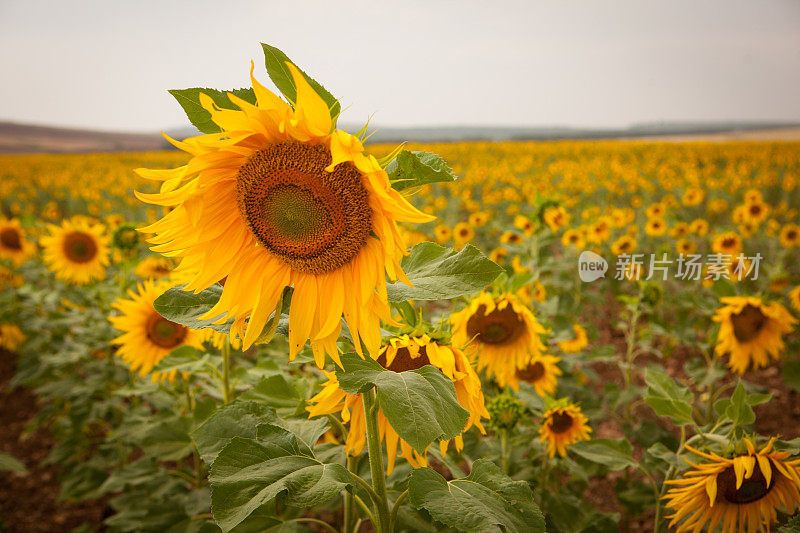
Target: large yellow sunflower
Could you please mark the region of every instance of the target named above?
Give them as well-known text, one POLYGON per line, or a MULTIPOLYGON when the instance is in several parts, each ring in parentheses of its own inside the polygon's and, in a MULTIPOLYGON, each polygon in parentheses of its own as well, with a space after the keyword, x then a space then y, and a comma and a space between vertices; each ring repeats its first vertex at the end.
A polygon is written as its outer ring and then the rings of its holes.
MULTIPOLYGON (((433 341, 427 336, 415 337, 403 336, 393 338, 381 350, 377 360, 385 369, 397 372, 417 369, 429 364, 437 368, 454 383, 458 403, 470 413, 463 432, 474 426, 485 434, 481 419, 489 416, 485 406, 479 378, 472 368, 466 355, 459 349, 433 341)), ((328 379, 322 390, 309 401, 314 405, 307 408, 311 417, 337 413, 341 413, 343 422, 350 424, 345 449, 349 455, 356 456, 360 454, 366 442, 366 423, 361 394, 349 394, 340 389, 334 372, 323 371, 328 379)), ((417 452, 396 433, 380 410, 378 416, 380 438, 387 443, 387 475, 392 472, 397 456, 404 458, 414 467, 427 466, 426 454, 417 452)), ((463 437, 459 435, 453 439, 456 449, 460 451, 463 447, 463 437)), ((441 441, 440 446, 442 453, 446 452, 448 441, 441 441)))
POLYGON ((386 275, 410 283, 398 263, 406 250, 395 221, 427 222, 435 218, 420 212, 390 186, 387 173, 373 156, 365 154, 360 139, 336 128, 328 106, 293 64, 287 63, 297 90, 294 108, 264 87, 250 73, 257 106, 228 94, 239 110, 219 109, 210 97, 200 93, 200 102, 223 132, 170 142, 193 156, 187 165, 174 169, 160 170, 138 169, 140 176, 164 181, 159 194, 136 194, 145 202, 174 208, 168 215, 141 231, 154 233, 152 250, 183 259, 177 269, 193 275, 185 290, 200 291, 226 278, 222 297, 204 318, 235 319, 230 334, 242 337, 245 350, 252 345, 272 313, 285 286, 294 286, 289 328, 290 358, 294 358, 310 337, 317 364, 323 366, 326 351, 337 360, 336 340, 341 330, 340 317, 344 314, 359 354, 362 340, 370 352, 376 353, 380 346, 379 320, 391 321, 385 286, 386 275))
POLYGON ((783 334, 791 332, 792 326, 798 322, 782 305, 776 302, 766 304, 758 297, 725 297, 720 300, 724 307, 718 309, 712 319, 720 325, 715 351, 718 356, 730 354, 728 365, 733 371, 741 375, 750 367, 759 368, 767 365, 770 357, 777 360, 784 349, 783 334))
POLYGON ((507 293, 496 298, 487 293, 481 293, 471 301, 466 308, 450 316, 453 332, 452 342, 458 346, 466 346, 470 341, 478 348, 475 352, 478 371, 486 370, 487 375, 494 378, 501 387, 510 386, 516 388, 517 384, 516 372, 526 368, 535 358, 541 358, 546 349, 539 335, 548 332, 539 323, 531 311, 521 303, 515 295, 507 293))
POLYGON ((539 430, 540 442, 546 443, 548 455, 552 458, 557 454, 562 457, 566 456, 567 446, 576 442, 589 439, 592 431, 588 424, 588 418, 581 412, 580 407, 574 404, 552 407, 544 413, 539 430))
POLYGON ((707 531, 715 531, 720 524, 722 533, 768 531, 770 525, 776 521, 778 509, 791 515, 800 504, 800 459, 787 460, 791 453, 772 451, 773 437, 757 454, 752 441, 744 439, 748 452, 731 458, 725 458, 713 453, 704 453, 689 446, 685 448, 711 462, 696 464, 686 460, 693 467, 679 479, 665 481, 673 486, 665 496, 667 507, 675 511, 671 518, 670 527, 680 523, 675 531, 700 531, 707 525, 707 531))
POLYGON ((9 259, 16 267, 23 263, 36 252, 36 245, 27 239, 19 220, 15 218, 9 219, 0 216, 0 259, 9 259))
POLYGON ((106 267, 110 264, 109 255, 109 246, 110 238, 105 234, 104 227, 99 224, 90 224, 84 220, 64 220, 60 226, 48 224, 49 234, 40 238, 40 242, 43 248, 43 258, 49 270, 55 273, 57 278, 78 284, 87 284, 93 279, 104 279, 106 275, 106 267))
MULTIPOLYGON (((115 328, 124 333, 113 340, 112 344, 118 344, 117 353, 129 367, 143 377, 150 373, 153 367, 172 351, 181 345, 190 345, 200 349, 208 330, 194 330, 167 320, 156 312, 152 302, 172 285, 165 281, 157 283, 149 279, 139 284, 136 291, 128 290, 128 299, 118 299, 111 306, 120 311, 120 315, 108 317, 115 328)), ((168 374, 153 374, 152 378, 156 380, 174 377, 175 372, 168 374)))

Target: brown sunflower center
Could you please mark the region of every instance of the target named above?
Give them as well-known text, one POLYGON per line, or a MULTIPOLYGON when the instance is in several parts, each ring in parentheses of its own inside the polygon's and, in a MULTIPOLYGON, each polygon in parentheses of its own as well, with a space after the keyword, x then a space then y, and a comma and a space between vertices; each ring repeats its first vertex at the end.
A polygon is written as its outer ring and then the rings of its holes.
POLYGON ((65 236, 63 243, 63 251, 68 260, 74 263, 86 263, 94 259, 99 251, 95 240, 91 235, 79 231, 75 231, 65 236))
POLYGON ((736 239, 732 238, 729 237, 722 240, 721 244, 724 249, 728 249, 733 248, 736 246, 736 239))
POLYGON ((551 420, 549 424, 549 429, 556 434, 561 434, 567 432, 572 428, 574 420, 572 416, 564 412, 557 412, 551 415, 551 420))
POLYGON ((525 329, 524 321, 513 311, 511 304, 502 309, 495 309, 487 315, 485 313, 486 307, 482 304, 467 321, 467 333, 470 338, 476 336, 479 342, 495 345, 502 345, 512 343, 522 335, 525 329))
POLYGON ((405 347, 398 348, 396 355, 392 362, 388 367, 386 364, 386 351, 380 354, 377 360, 379 364, 388 370, 396 372, 400 372, 419 369, 426 365, 430 364, 426 351, 426 347, 422 345, 419 349, 419 354, 417 358, 412 358, 409 349, 405 347))
POLYGON ((787 231, 786 235, 789 240, 795 240, 797 237, 797 232, 794 230, 791 230, 787 231))
POLYGON ((753 215, 758 215, 760 214, 762 210, 761 206, 757 205, 752 205, 750 208, 750 213, 753 215))
POLYGON ((759 464, 756 462, 753 472, 750 478, 743 479, 741 486, 737 490, 736 485, 736 477, 734 469, 732 465, 722 472, 717 477, 717 491, 716 502, 720 503, 727 502, 734 504, 744 504, 759 500, 765 496, 774 486, 776 478, 774 474, 768 485, 765 477, 761 471, 759 464))
POLYGON ((360 172, 349 162, 338 164, 331 173, 324 170, 331 162, 331 152, 324 146, 287 142, 273 145, 257 152, 240 168, 237 176, 236 189, 240 213, 258 241, 266 248, 296 270, 316 274, 332 271, 350 262, 364 245, 372 227, 372 211, 369 205, 369 194, 362 182, 360 172))
POLYGON ((14 250, 22 250, 22 241, 18 230, 12 227, 5 227, 0 232, 0 241, 4 248, 14 250))
POLYGON ((186 327, 168 320, 154 312, 149 318, 146 325, 146 333, 149 340, 155 344, 163 348, 174 348, 181 344, 186 337, 188 332, 186 327))
POLYGON ((528 383, 534 383, 540 380, 545 374, 545 367, 539 360, 530 364, 525 369, 517 369, 516 374, 517 378, 528 383))
POLYGON ((767 318, 759 308, 748 304, 737 314, 731 316, 733 326, 734 334, 738 341, 742 342, 746 342, 755 338, 767 322, 767 318))

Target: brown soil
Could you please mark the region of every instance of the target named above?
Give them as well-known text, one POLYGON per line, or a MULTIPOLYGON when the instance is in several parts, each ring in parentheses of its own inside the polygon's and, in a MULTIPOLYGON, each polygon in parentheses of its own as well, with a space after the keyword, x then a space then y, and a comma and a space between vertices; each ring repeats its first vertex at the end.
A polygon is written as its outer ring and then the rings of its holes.
POLYGON ((22 473, 0 471, 0 530, 4 533, 66 533, 84 524, 88 524, 98 531, 107 507, 105 501, 58 502, 59 489, 57 465, 39 466, 47 455, 54 443, 46 428, 39 428, 27 436, 25 431, 30 421, 38 411, 35 394, 21 387, 11 391, 9 383, 15 372, 16 355, 0 350, 0 451, 11 454, 25 465, 29 471, 22 473))

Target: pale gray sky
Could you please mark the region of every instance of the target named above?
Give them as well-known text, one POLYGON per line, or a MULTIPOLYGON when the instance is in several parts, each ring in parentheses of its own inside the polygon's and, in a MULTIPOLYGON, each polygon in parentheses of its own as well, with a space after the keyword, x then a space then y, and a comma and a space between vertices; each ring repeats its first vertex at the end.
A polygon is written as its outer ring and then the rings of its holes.
POLYGON ((166 89, 197 86, 225 89, 249 85, 248 64, 254 58, 259 79, 267 81, 259 41, 277 46, 342 101, 347 123, 363 122, 374 111, 373 123, 388 126, 447 125, 592 126, 622 126, 637 122, 759 120, 800 122, 800 0, 452 1, 254 1, 158 0, 116 1, 0 0, 0 120, 115 130, 149 131, 188 124, 166 89))

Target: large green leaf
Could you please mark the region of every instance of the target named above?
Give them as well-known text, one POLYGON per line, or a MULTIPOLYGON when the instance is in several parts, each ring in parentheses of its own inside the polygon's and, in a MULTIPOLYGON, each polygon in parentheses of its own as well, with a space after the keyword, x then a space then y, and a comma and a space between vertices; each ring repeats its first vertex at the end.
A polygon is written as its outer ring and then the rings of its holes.
POLYGON ((152 370, 152 372, 169 372, 175 370, 188 373, 192 373, 204 368, 210 359, 210 355, 205 353, 199 353, 193 346, 185 345, 174 350, 161 360, 152 370))
POLYGON ((216 284, 196 294, 182 290, 178 287, 171 287, 154 301, 155 310, 166 319, 193 329, 201 329, 209 327, 220 332, 228 332, 233 321, 232 319, 222 324, 213 324, 219 317, 206 320, 199 320, 198 318, 212 309, 221 297, 223 289, 222 285, 216 284))
POLYGON ((323 99, 328 106, 332 117, 335 121, 340 112, 340 104, 323 86, 309 76, 292 61, 281 50, 261 42, 265 57, 265 62, 267 71, 270 78, 283 95, 294 105, 296 98, 297 90, 291 73, 286 65, 286 61, 295 65, 318 95, 323 99))
POLYGON ((212 512, 216 522, 224 532, 228 532, 265 504, 280 497, 294 506, 312 508, 338 495, 348 486, 354 483, 350 473, 340 464, 326 464, 319 461, 308 446, 290 432, 277 426, 262 425, 258 439, 234 437, 220 452, 211 467, 209 479, 212 493, 212 512))
POLYGON ((632 446, 629 441, 622 439, 591 439, 593 440, 577 442, 570 447, 570 450, 576 454, 588 460, 605 466, 611 470, 620 470, 629 467, 636 467, 637 463, 632 456, 632 446))
POLYGON ((648 388, 645 400, 658 415, 669 417, 677 425, 684 425, 693 423, 692 410, 693 395, 689 389, 680 385, 671 376, 648 367, 645 374, 645 380, 648 388))
POLYGON ((386 171, 395 190, 401 190, 430 183, 455 181, 457 177, 442 158, 435 154, 427 152, 402 150, 386 167, 386 171))
POLYGON ((427 241, 413 247, 410 254, 402 260, 402 267, 414 286, 410 287, 402 282, 398 282, 387 285, 389 301, 396 302, 407 300, 434 300, 451 299, 484 289, 502 272, 502 268, 487 258, 475 246, 469 245, 457 252, 427 241))
POLYGON ((222 132, 221 128, 211 120, 211 114, 200 105, 199 93, 207 94, 219 108, 239 110, 238 106, 232 103, 226 93, 229 92, 250 103, 255 104, 256 98, 252 88, 237 89, 229 91, 222 91, 215 89, 194 87, 185 89, 174 89, 169 91, 182 107, 190 121, 200 132, 208 134, 222 132))
POLYGON ((416 450, 421 453, 434 441, 450 439, 460 434, 466 425, 469 413, 458 404, 454 385, 442 372, 430 365, 412 371, 396 372, 384 369, 380 364, 370 358, 362 359, 352 353, 341 356, 343 370, 336 370, 341 389, 350 393, 362 393, 376 386, 378 403, 387 420, 402 438, 416 450))
POLYGON ((426 509, 434 520, 463 531, 499 531, 529 533, 545 531, 544 517, 534 501, 532 492, 526 481, 514 481, 503 474, 499 467, 485 459, 479 459, 474 462, 470 475, 463 479, 457 479, 449 482, 431 468, 416 469, 411 473, 408 487, 410 503, 415 507, 426 509))

